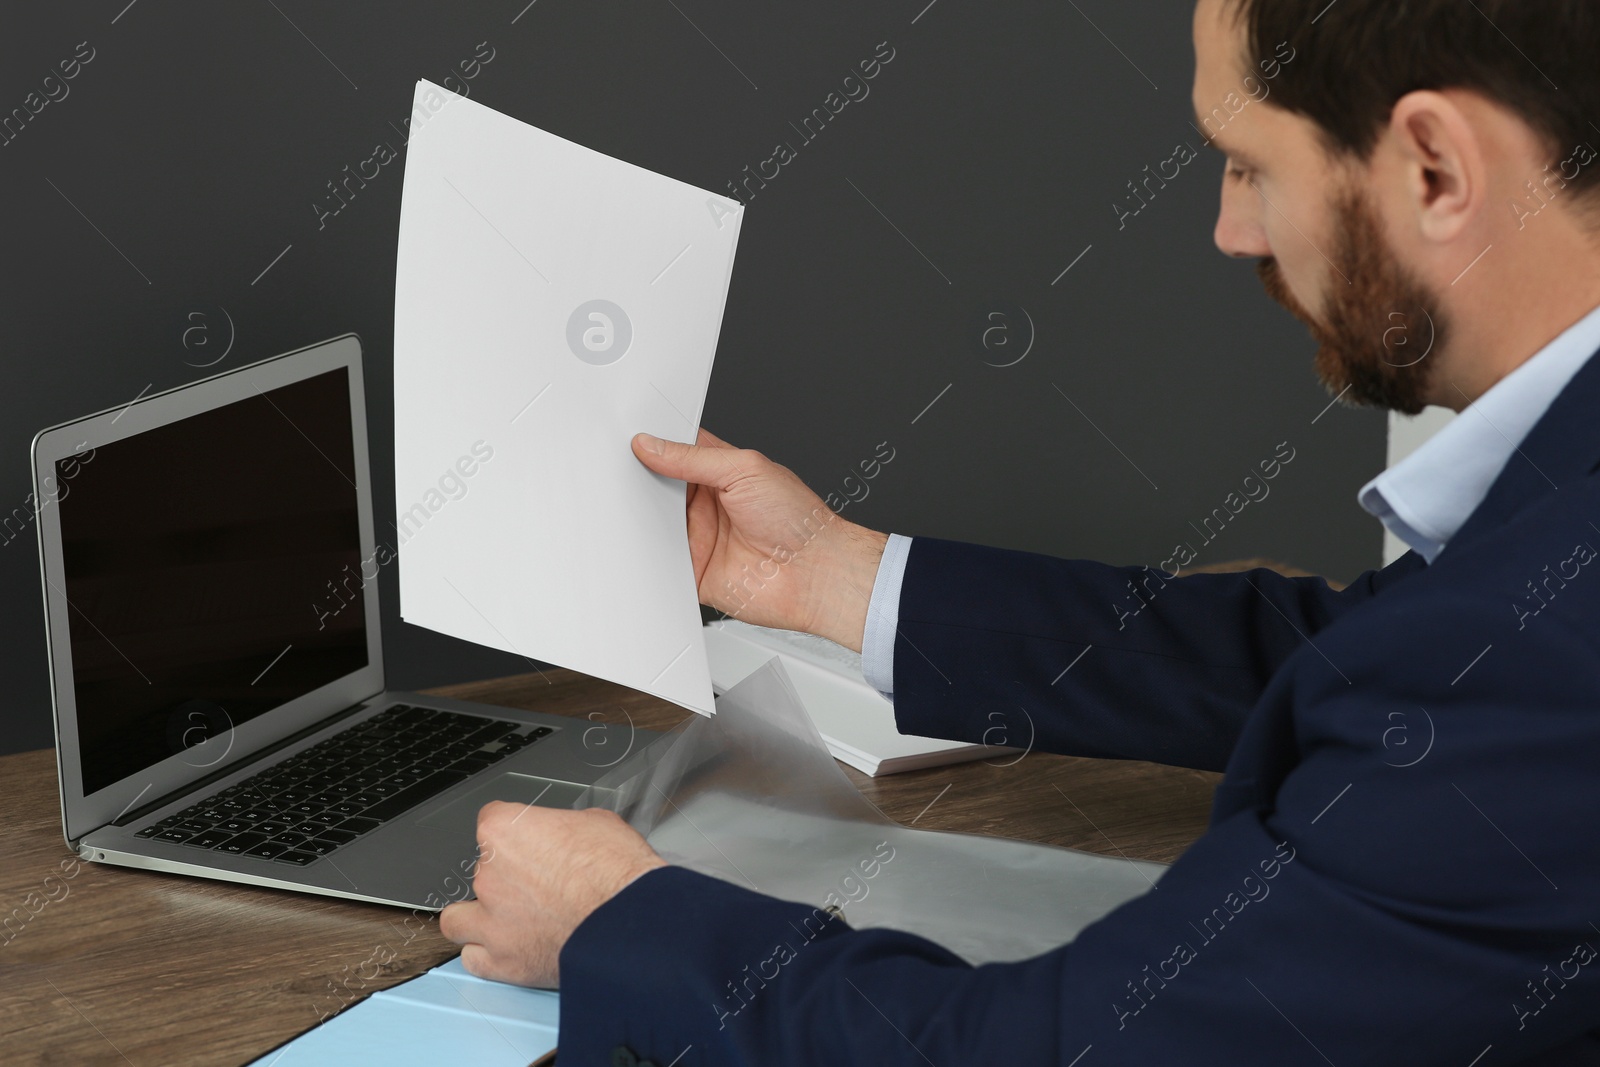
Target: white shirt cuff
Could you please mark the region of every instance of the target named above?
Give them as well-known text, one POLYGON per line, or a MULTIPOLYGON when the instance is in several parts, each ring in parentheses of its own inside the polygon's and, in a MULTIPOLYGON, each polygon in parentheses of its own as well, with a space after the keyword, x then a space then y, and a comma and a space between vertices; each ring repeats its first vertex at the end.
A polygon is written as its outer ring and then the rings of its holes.
POLYGON ((897 632, 900 591, 912 538, 890 533, 874 582, 863 637, 862 658, 864 679, 892 703, 893 697, 893 664, 894 640, 897 632))

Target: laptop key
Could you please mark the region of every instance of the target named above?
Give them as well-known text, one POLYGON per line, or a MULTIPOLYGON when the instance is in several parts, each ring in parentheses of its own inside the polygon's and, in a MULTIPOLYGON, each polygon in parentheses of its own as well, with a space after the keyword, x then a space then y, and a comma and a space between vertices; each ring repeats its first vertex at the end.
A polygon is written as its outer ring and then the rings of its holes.
POLYGON ((214 850, 230 854, 241 854, 265 841, 265 835, 253 832, 238 834, 214 848, 214 850))
POLYGON ((321 839, 313 839, 300 843, 296 847, 299 851, 306 852, 316 855, 326 855, 338 848, 341 842, 321 839))
MULTIPOLYGON (((335 829, 357 834, 367 833, 383 824, 378 819, 367 817, 353 817, 339 824, 335 829)), ((321 836, 327 837, 329 835, 324 832, 321 836)))
POLYGON ((439 771, 432 774, 420 782, 396 793, 366 811, 365 816, 370 820, 388 820, 467 779, 468 775, 449 771, 439 771))
POLYGON ((135 836, 141 838, 150 838, 165 831, 165 828, 159 823, 136 832, 135 836))
POLYGON ((268 841, 247 850, 242 854, 258 858, 273 859, 289 850, 288 846, 272 841, 268 841))
POLYGON ((512 722, 504 721, 490 723, 481 727, 465 737, 463 741, 479 745, 496 739, 515 730, 519 724, 512 722))
POLYGON ((175 829, 164 829, 152 837, 153 840, 157 840, 180 843, 186 841, 193 835, 189 832, 175 829))
POLYGON ((212 849, 226 841, 233 835, 223 831, 209 830, 194 836, 184 843, 191 846, 208 849, 212 849))
POLYGON ((337 845, 347 844, 357 838, 357 832, 349 831, 335 828, 323 830, 321 834, 317 835, 317 839, 337 845))
POLYGON ((274 857, 276 861, 303 867, 315 861, 319 856, 299 851, 290 851, 274 857))

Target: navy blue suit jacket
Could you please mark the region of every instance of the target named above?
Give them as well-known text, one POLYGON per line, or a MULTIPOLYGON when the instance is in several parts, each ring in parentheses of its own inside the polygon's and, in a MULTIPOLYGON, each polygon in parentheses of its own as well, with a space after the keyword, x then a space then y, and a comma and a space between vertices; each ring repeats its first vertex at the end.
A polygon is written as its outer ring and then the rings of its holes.
POLYGON ((997 1064, 1437 1065, 1600 1064, 1600 837, 1591 821, 1600 805, 1600 359, 1591 359, 1534 429, 1472 517, 1432 566, 1413 554, 1340 590, 1267 572, 1179 577, 917 537, 907 560, 894 653, 895 710, 903 732, 980 741, 1000 713, 1020 732, 1025 708, 1041 750, 1225 769, 1208 830, 1146 895, 1117 909, 1068 945, 1028 961, 974 968, 919 936, 818 922, 811 905, 784 902, 675 867, 647 873, 584 921, 561 953, 561 1064, 606 1064, 621 1046, 658 1064, 698 1065, 997 1064), (1152 577, 1143 610, 1128 618, 1128 584, 1152 577))

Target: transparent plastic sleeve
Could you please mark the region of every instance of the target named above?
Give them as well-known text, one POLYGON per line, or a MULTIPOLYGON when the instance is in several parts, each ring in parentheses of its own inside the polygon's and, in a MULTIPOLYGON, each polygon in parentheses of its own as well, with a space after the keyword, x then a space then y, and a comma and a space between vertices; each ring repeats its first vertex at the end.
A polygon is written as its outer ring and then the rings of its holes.
POLYGON ((1111 858, 1054 846, 967 834, 910 828, 889 820, 857 790, 833 760, 776 656, 717 700, 715 717, 693 716, 632 760, 595 783, 572 806, 616 810, 669 861, 780 898, 837 909, 852 927, 889 927, 925 936, 974 964, 1029 958, 1072 940, 1084 927, 1129 900, 1150 891, 1166 867, 1157 863, 1111 858))

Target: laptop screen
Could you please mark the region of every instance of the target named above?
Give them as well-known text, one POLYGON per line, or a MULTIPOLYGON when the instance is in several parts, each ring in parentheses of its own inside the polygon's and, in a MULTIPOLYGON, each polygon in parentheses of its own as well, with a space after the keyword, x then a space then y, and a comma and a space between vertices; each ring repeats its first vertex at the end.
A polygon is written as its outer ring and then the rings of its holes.
POLYGON ((56 463, 58 500, 83 792, 89 794, 368 665, 349 372, 340 368, 115 441, 56 463))

